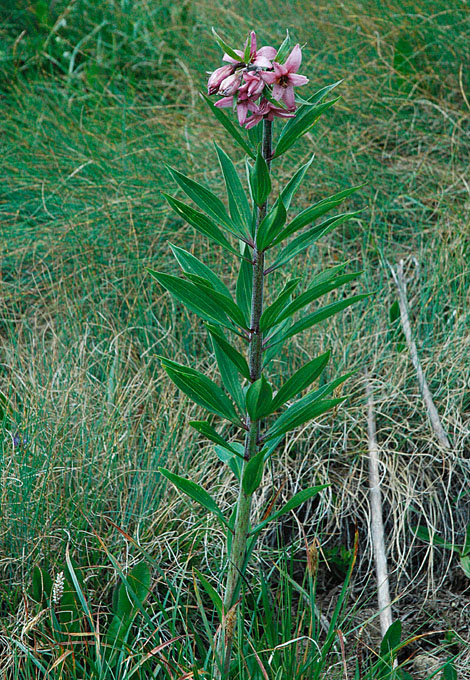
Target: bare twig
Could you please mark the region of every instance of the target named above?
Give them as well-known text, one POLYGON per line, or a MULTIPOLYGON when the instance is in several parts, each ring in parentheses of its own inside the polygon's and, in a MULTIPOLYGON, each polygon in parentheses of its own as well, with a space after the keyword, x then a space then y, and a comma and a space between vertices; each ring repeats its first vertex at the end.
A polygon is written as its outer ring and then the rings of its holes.
POLYGON ((392 623, 392 616, 386 553, 384 533, 379 467, 379 453, 376 436, 376 424, 372 391, 368 375, 366 373, 366 390, 368 409, 368 439, 369 461, 369 476, 370 494, 372 539, 376 569, 378 601, 381 633, 383 637, 392 623))
POLYGON ((389 267, 398 290, 401 322, 402 327, 406 340, 412 362, 416 372, 420 391, 426 406, 429 420, 436 437, 442 447, 451 448, 449 439, 442 425, 438 412, 436 408, 421 365, 418 354, 416 344, 412 336, 408 310, 408 302, 406 292, 406 287, 403 270, 403 260, 400 260, 396 270, 389 264, 389 267))

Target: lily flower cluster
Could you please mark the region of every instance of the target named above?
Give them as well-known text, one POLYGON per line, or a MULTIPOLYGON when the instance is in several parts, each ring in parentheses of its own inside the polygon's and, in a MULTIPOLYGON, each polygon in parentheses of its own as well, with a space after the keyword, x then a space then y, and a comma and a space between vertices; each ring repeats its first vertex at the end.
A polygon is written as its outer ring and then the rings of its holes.
POLYGON ((225 52, 223 59, 227 64, 212 72, 208 81, 208 95, 218 94, 223 96, 214 105, 219 108, 230 107, 236 108, 239 124, 249 130, 264 119, 272 121, 274 117, 291 118, 295 116, 296 105, 294 87, 305 85, 308 81, 306 77, 297 73, 302 59, 302 51, 298 43, 284 61, 278 50, 270 46, 257 47, 256 33, 252 31, 244 46, 244 50, 231 50, 233 56, 225 52))

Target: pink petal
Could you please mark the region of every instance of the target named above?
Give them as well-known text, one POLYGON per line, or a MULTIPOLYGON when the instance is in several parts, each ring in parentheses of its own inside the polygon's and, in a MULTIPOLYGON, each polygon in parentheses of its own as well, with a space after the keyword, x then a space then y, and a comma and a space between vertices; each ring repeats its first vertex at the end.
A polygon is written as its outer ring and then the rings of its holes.
POLYGON ((250 57, 253 58, 256 54, 256 50, 257 42, 256 35, 255 31, 252 31, 250 35, 251 42, 250 49, 250 57))
POLYGON ((304 85, 309 82, 308 78, 302 75, 298 74, 289 74, 289 83, 294 86, 300 86, 304 85))
POLYGON ((259 67, 260 68, 271 68, 272 66, 271 61, 267 58, 264 56, 259 56, 259 52, 258 54, 253 62, 254 65, 259 67))
POLYGON ((277 78, 279 78, 283 75, 284 75, 288 74, 288 70, 286 66, 284 65, 279 64, 275 61, 273 64, 274 70, 275 75, 276 74, 277 78))
POLYGON ((245 123, 247 117, 248 107, 248 103, 245 101, 241 101, 243 102, 238 101, 237 104, 237 113, 239 124, 242 125, 245 123))
POLYGON ((217 101, 214 105, 219 108, 231 107, 233 104, 233 96, 229 96, 231 97, 225 97, 217 101))
POLYGON ((257 52, 257 57, 261 56, 265 57, 270 60, 274 59, 277 53, 276 49, 270 46, 262 46, 257 52))
POLYGON ((273 87, 272 94, 273 98, 279 101, 281 100, 284 94, 284 87, 277 83, 273 85, 273 87))
POLYGON ((245 129, 250 129, 254 127, 256 125, 262 120, 263 116, 254 115, 249 118, 245 124, 245 129))
POLYGON ((293 73, 297 71, 300 66, 302 59, 302 54, 299 43, 293 49, 287 59, 284 65, 289 73, 293 73))
POLYGON ((294 91, 293 86, 288 86, 288 87, 284 89, 283 99, 287 106, 289 110, 293 110, 296 108, 295 101, 294 91))
POLYGON ((278 80, 278 79, 277 75, 273 72, 264 72, 260 74, 265 83, 270 84, 272 84, 278 80))

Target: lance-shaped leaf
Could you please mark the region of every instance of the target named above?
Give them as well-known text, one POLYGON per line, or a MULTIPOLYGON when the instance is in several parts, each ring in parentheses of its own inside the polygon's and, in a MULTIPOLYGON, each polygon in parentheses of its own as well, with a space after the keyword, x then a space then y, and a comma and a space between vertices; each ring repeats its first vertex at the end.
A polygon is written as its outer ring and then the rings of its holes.
POLYGON ((271 412, 270 408, 272 400, 272 388, 264 376, 254 382, 249 388, 246 394, 246 409, 252 421, 256 420, 267 415, 271 412))
POLYGON ((209 582, 203 574, 194 568, 193 571, 198 577, 204 589, 210 598, 217 612, 220 621, 224 620, 223 619, 223 604, 222 599, 215 589, 209 582))
POLYGON ((309 421, 314 419, 343 402, 346 398, 338 398, 334 399, 325 399, 312 404, 307 405, 303 408, 292 413, 289 413, 291 407, 284 412, 272 427, 268 431, 265 435, 265 440, 285 434, 309 421))
POLYGON ((250 373, 248 364, 244 356, 228 342, 220 329, 209 324, 206 325, 215 345, 217 345, 227 358, 234 366, 240 374, 248 380, 250 380, 250 373))
POLYGON ((265 271, 266 274, 270 273, 286 263, 322 238, 335 228, 346 221, 357 215, 361 211, 358 211, 329 218, 320 224, 310 228, 295 238, 286 246, 282 250, 280 254, 273 264, 268 267, 265 271))
POLYGON ((205 187, 171 167, 167 166, 169 171, 184 193, 194 201, 198 207, 239 238, 247 239, 246 237, 230 218, 223 203, 215 194, 205 187))
POLYGON ((224 448, 228 451, 235 455, 238 455, 236 448, 222 437, 209 422, 205 421, 190 421, 189 425, 198 432, 214 443, 224 448))
POLYGON ((246 465, 243 473, 242 484, 243 490, 247 496, 251 496, 260 485, 263 473, 264 463, 264 451, 259 451, 256 455, 251 458, 246 465))
POLYGON ((223 247, 238 256, 239 254, 226 238, 223 233, 213 221, 203 213, 198 211, 175 198, 167 194, 163 193, 163 195, 169 204, 177 214, 198 231, 223 247))
POLYGON ((252 263, 245 258, 245 256, 248 251, 246 244, 241 244, 243 260, 241 261, 236 287, 236 298, 237 304, 244 314, 245 318, 249 320, 251 319, 251 312, 253 269, 252 263))
POLYGON ((231 298, 213 289, 209 281, 192 274, 193 280, 187 281, 178 277, 148 269, 149 273, 169 292, 189 309, 206 321, 215 322, 231 329, 227 316, 231 318, 233 322, 243 328, 247 329, 247 324, 243 313, 231 298))
POLYGON ((230 215, 234 223, 248 236, 250 235, 252 217, 252 213, 244 190, 237 171, 229 156, 215 143, 216 150, 224 177, 226 186, 230 212, 230 215))
POLYGON ((228 297, 231 297, 230 291, 214 272, 197 258, 187 251, 179 247, 170 244, 170 247, 176 259, 184 272, 188 274, 193 274, 209 281, 218 292, 228 297))
POLYGON ((234 453, 221 446, 215 446, 214 450, 219 460, 228 466, 237 479, 241 481, 244 458, 243 454, 244 450, 243 444, 237 443, 235 444, 238 448, 238 452, 234 453))
POLYGON ((300 167, 282 191, 280 196, 283 203, 287 211, 290 206, 292 198, 299 187, 306 173, 313 161, 314 156, 313 154, 311 158, 307 163, 300 167))
POLYGON ((327 352, 308 362, 285 382, 276 394, 273 400, 271 407, 273 412, 279 408, 285 403, 307 388, 310 384, 320 376, 328 362, 331 352, 327 352))
POLYGON ((218 518, 225 526, 229 526, 222 512, 213 498, 206 490, 196 483, 173 473, 164 468, 160 467, 159 472, 169 480, 174 486, 218 517, 218 518))
POLYGON ((233 348, 227 341, 222 333, 217 331, 217 327, 208 326, 217 362, 223 385, 230 395, 241 412, 245 411, 245 396, 239 378, 239 370, 238 365, 249 373, 248 366, 243 364, 244 357, 233 348))
POLYGON ((330 304, 325 306, 314 312, 306 316, 290 326, 287 330, 278 335, 277 333, 266 340, 269 347, 280 342, 283 342, 287 339, 321 322, 361 300, 367 298, 371 294, 359 294, 330 304))
POLYGON ((325 96, 344 81, 340 80, 332 84, 325 86, 312 95, 306 100, 301 97, 297 94, 296 99, 301 105, 297 110, 296 115, 302 117, 309 109, 309 107, 315 106, 322 101, 326 97, 325 96))
POLYGON ((337 193, 320 201, 298 214, 281 232, 274 241, 272 245, 276 245, 286 238, 322 216, 328 211, 337 207, 343 200, 354 192, 363 185, 359 185, 337 193))
POLYGON ((240 131, 240 128, 234 125, 234 124, 228 116, 223 110, 215 106, 213 102, 209 98, 209 97, 201 93, 202 98, 211 110, 213 114, 225 129, 236 142, 250 157, 255 158, 255 154, 253 150, 247 142, 240 131))
POLYGON ((243 426, 229 397, 224 393, 222 389, 206 376, 198 371, 162 357, 160 357, 162 366, 173 382, 188 396, 196 403, 209 411, 226 419, 243 428, 243 426))
POLYGON ((277 63, 282 64, 284 63, 287 57, 290 50, 291 42, 290 36, 288 31, 286 31, 286 37, 281 45, 278 50, 275 59, 277 63))
POLYGON ((286 151, 301 137, 310 131, 321 115, 338 101, 338 97, 328 102, 310 107, 303 116, 291 118, 281 131, 275 150, 274 157, 277 157, 286 151))
POLYGON ((271 191, 271 181, 269 169, 267 163, 260 150, 258 150, 254 166, 249 174, 249 178, 251 190, 251 194, 256 205, 261 206, 265 203, 271 191))
POLYGON ((287 213, 281 198, 278 199, 272 208, 264 218, 259 226, 256 238, 257 249, 264 250, 273 245, 273 242, 276 237, 282 230, 287 218, 287 213))
POLYGON ((303 490, 294 495, 284 506, 264 520, 259 524, 253 528, 249 535, 255 535, 265 527, 270 522, 276 520, 283 515, 299 506, 329 486, 327 485, 321 485, 313 487, 303 490))
POLYGON ((235 61, 239 62, 243 62, 243 57, 240 57, 221 37, 215 30, 212 26, 212 33, 215 39, 219 46, 228 56, 232 57, 235 61))
POLYGON ((294 403, 285 411, 278 418, 268 431, 264 437, 266 440, 284 434, 298 426, 323 413, 344 400, 344 398, 329 400, 322 400, 322 398, 331 393, 354 373, 350 372, 330 382, 316 390, 309 393, 294 403))
POLYGON ((306 306, 323 295, 353 280, 359 276, 361 272, 357 272, 340 276, 334 271, 327 280, 311 287, 303 293, 297 296, 280 314, 276 321, 280 323, 285 319, 289 318, 306 306))
POLYGON ((262 332, 270 328, 274 325, 277 318, 289 302, 291 298, 292 293, 298 285, 301 279, 300 277, 296 277, 287 282, 281 292, 273 303, 265 309, 261 316, 259 325, 262 332))

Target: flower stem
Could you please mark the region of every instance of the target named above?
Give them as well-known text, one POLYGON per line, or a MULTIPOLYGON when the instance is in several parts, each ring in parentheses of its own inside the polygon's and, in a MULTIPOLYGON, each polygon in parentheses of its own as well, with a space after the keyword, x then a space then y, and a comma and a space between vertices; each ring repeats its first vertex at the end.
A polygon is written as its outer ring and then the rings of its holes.
MULTIPOLYGON (((250 527, 252 493, 248 496, 240 485, 233 539, 224 597, 224 619, 217 649, 218 660, 221 666, 216 672, 216 680, 228 677, 229 668, 235 631, 236 612, 235 608, 240 589, 246 559, 248 535, 250 527)), ((252 255, 253 270, 252 272, 251 331, 249 351, 249 361, 250 379, 252 383, 259 379, 262 373, 263 339, 259 326, 261 316, 263 309, 264 277, 264 251, 258 251, 255 245, 252 255)), ((248 461, 259 451, 259 420, 250 421, 247 416, 248 430, 245 441, 243 473, 248 461)), ((263 128, 262 153, 269 167, 272 154, 272 122, 264 119, 263 128)), ((267 201, 257 209, 256 232, 267 211, 267 201)))

